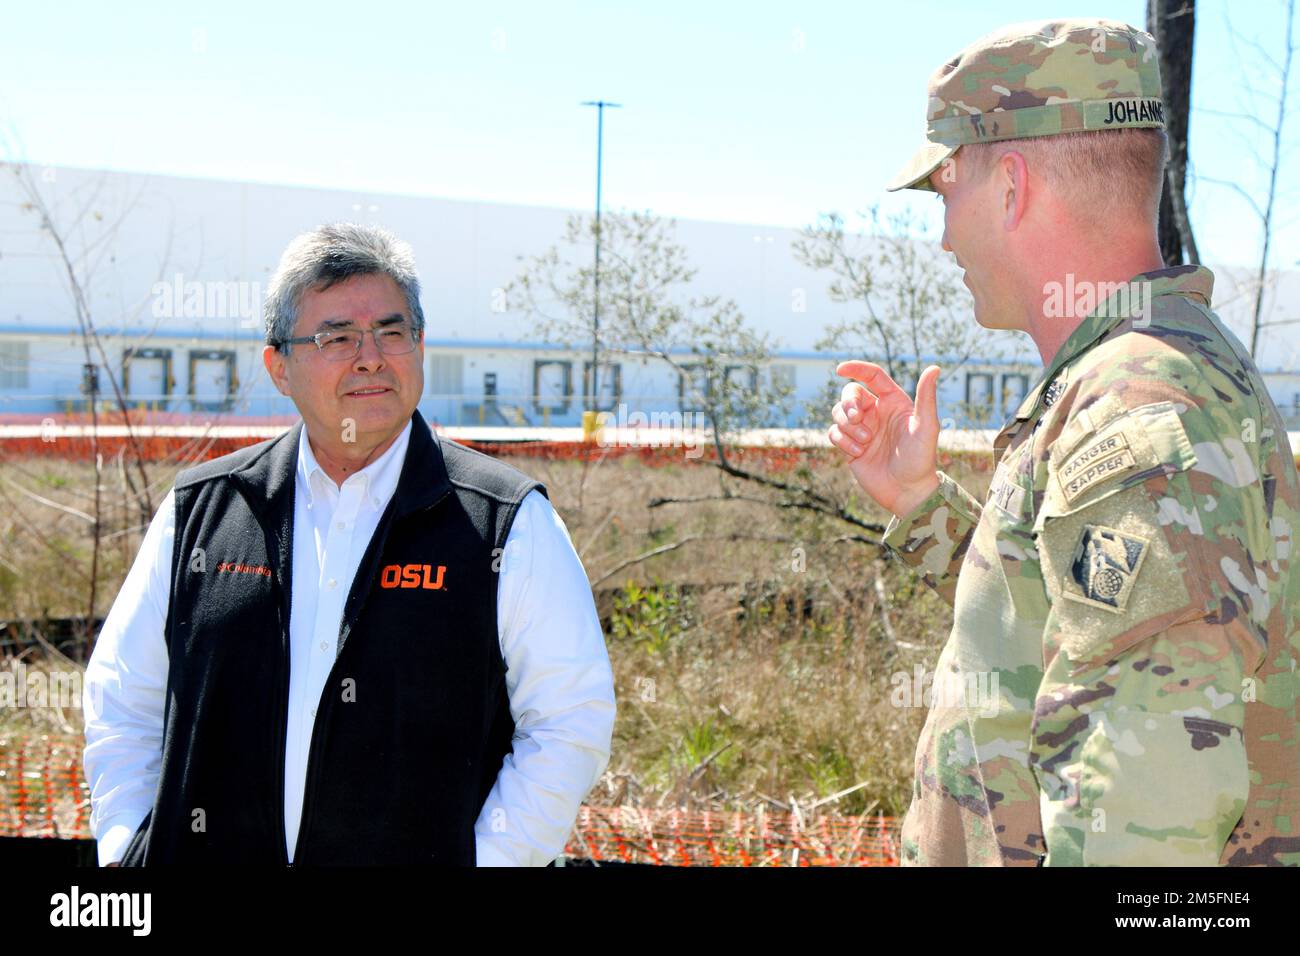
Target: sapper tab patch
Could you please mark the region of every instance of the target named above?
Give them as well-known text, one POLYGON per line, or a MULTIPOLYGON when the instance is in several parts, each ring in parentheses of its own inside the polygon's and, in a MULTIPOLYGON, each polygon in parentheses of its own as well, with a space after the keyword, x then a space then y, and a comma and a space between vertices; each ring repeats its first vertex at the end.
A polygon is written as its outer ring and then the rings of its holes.
POLYGON ((1144 558, 1150 546, 1149 539, 1097 525, 1084 525, 1062 586, 1062 595, 1076 601, 1115 612, 1122 611, 1126 606, 1144 558))

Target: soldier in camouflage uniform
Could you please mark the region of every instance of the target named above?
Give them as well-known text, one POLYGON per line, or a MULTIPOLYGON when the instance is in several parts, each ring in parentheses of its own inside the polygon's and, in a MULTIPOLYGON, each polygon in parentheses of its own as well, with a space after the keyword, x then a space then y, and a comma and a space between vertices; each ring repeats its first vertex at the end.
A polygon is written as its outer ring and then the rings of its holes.
MULTIPOLYGON (((840 372, 854 378, 833 410, 831 437, 868 493, 894 513, 884 543, 954 607, 954 626, 936 665, 934 686, 987 686, 991 701, 936 695, 917 746, 913 798, 902 828, 903 863, 937 865, 1300 865, 1300 769, 1296 661, 1300 653, 1300 571, 1291 558, 1300 517, 1300 483, 1285 425, 1248 353, 1210 310, 1213 276, 1205 267, 1181 266, 1143 271, 1095 302, 1056 350, 1043 353, 1047 368, 995 440, 996 475, 982 504, 936 467, 938 367, 923 372, 914 404, 878 365, 849 361, 840 372)), ((1057 21, 1012 27, 977 42, 938 71, 930 81, 929 141, 890 188, 936 189, 950 206, 955 191, 989 187, 960 182, 965 144, 1121 127, 1162 127, 1154 43, 1148 35, 1109 21, 1057 21)))

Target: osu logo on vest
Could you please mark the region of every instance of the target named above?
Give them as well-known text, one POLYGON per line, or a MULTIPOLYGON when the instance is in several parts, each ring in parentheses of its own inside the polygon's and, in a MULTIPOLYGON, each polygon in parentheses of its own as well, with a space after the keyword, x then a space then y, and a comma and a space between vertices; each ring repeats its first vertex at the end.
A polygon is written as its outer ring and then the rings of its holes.
POLYGON ((435 590, 442 589, 446 566, 436 566, 436 576, 434 572, 434 566, 426 564, 391 564, 383 567, 380 582, 382 588, 419 588, 435 590))

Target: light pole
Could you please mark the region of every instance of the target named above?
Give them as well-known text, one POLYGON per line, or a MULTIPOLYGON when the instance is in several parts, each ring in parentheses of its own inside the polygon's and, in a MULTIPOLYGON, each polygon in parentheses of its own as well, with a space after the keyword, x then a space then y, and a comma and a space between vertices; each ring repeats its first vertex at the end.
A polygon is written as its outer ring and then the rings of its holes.
POLYGON ((771 244, 773 240, 771 236, 753 235, 753 241, 759 248, 760 279, 759 284, 759 319, 761 325, 765 318, 765 248, 767 244, 771 244))
POLYGON ((603 137, 603 112, 605 108, 620 108, 621 104, 599 100, 585 101, 579 105, 596 107, 598 111, 597 161, 596 184, 595 227, 595 266, 593 278, 593 330, 590 410, 594 413, 598 411, 599 376, 598 367, 599 301, 600 231, 602 171, 603 137))

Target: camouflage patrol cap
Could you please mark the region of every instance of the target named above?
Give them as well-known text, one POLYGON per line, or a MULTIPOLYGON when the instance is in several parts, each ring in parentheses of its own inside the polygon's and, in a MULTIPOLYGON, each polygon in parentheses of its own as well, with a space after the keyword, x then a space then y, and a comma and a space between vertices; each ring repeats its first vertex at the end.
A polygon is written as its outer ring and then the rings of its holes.
POLYGON ((939 68, 929 81, 926 142, 886 188, 890 191, 911 188, 930 190, 929 176, 963 144, 1053 135, 1063 133, 1133 127, 1164 128, 1164 116, 1156 45, 1151 35, 1118 21, 1098 19, 1068 19, 1014 24, 984 36, 939 68))

